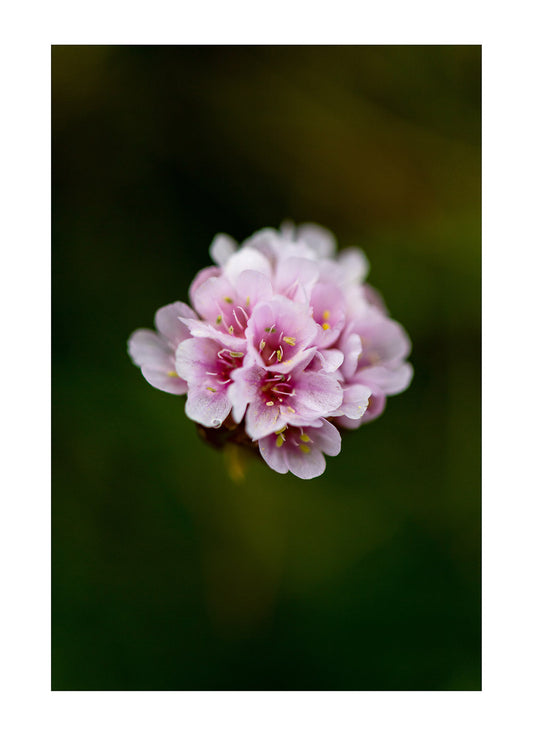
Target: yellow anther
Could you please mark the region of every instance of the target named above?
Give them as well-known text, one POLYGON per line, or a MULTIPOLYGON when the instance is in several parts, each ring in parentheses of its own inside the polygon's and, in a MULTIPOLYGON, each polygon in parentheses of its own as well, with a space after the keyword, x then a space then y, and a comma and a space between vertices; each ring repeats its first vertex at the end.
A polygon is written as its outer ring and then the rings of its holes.
POLYGON ((263 340, 262 339, 259 345, 259 350, 261 351, 265 348, 266 344, 267 343, 263 340))
POLYGON ((250 296, 247 296, 245 303, 246 306, 249 306, 250 304, 250 296))
POLYGON ((285 440, 284 439, 283 434, 281 434, 277 437, 276 441, 276 445, 278 448, 282 446, 285 440))
POLYGON ((287 430, 287 425, 285 425, 282 429, 278 430, 275 434, 279 435, 280 434, 281 434, 287 430))
POLYGON ((219 324, 221 324, 222 320, 222 316, 220 315, 218 315, 216 319, 216 323, 219 324))
POLYGON ((241 357, 245 354, 242 352, 230 351, 230 356, 237 358, 241 357))
POLYGON ((296 345, 296 341, 294 337, 284 336, 283 339, 283 341, 287 343, 291 346, 295 346, 296 345))
POLYGON ((289 406, 285 406, 286 409, 292 413, 295 414, 296 412, 293 408, 289 406))
POLYGON ((302 442, 306 443, 310 442, 310 439, 308 435, 306 434, 301 434, 300 438, 302 441, 302 442))
POLYGON ((330 312, 329 310, 325 310, 323 313, 323 317, 322 315, 323 320, 329 320, 330 316, 330 312))
POLYGON ((269 406, 270 407, 274 405, 274 401, 268 401, 267 403, 266 401, 266 406, 269 406))
POLYGON ((276 329, 274 325, 273 326, 265 328, 265 332, 270 333, 275 333, 276 331, 276 329))
POLYGON ((306 445, 299 445, 299 448, 301 452, 305 453, 309 453, 310 451, 310 447, 306 445))
POLYGON ((224 301, 230 304, 233 303, 233 299, 230 297, 224 297, 224 301))
POLYGON ((234 328, 231 324, 228 329, 229 334, 233 335, 234 331, 234 328))
POLYGON ((281 349, 279 349, 276 351, 277 357, 277 361, 280 362, 281 362, 282 358, 282 353, 281 349))
POLYGON ((209 387, 208 385, 207 390, 212 392, 215 393, 216 391, 216 389, 212 387, 209 387))
POLYGON ((170 377, 178 377, 178 376, 177 372, 173 371, 169 371, 168 373, 167 371, 167 376, 170 377))
POLYGON ((326 322, 325 321, 322 325, 323 330, 327 330, 330 329, 330 325, 326 322))

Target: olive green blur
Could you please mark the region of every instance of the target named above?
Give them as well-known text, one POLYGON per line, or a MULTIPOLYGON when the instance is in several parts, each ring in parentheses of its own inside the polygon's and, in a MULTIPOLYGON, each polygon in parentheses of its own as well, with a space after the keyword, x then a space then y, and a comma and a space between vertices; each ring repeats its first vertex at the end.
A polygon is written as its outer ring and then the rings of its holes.
POLYGON ((480 570, 480 195, 481 49, 475 46, 301 47, 137 47, 59 46, 52 48, 53 315, 52 688, 58 690, 474 690, 481 687, 480 570), (256 230, 288 219, 320 223, 336 233, 340 246, 359 245, 371 263, 370 282, 383 294, 392 316, 405 326, 413 342, 414 381, 408 392, 392 398, 380 419, 344 436, 341 455, 328 459, 325 475, 311 482, 280 474, 252 458, 239 481, 237 458, 203 444, 184 412, 184 399, 152 389, 127 357, 126 342, 134 328, 151 327, 157 307, 185 299, 194 273, 210 263, 208 248, 214 233, 224 231, 241 241, 256 230))

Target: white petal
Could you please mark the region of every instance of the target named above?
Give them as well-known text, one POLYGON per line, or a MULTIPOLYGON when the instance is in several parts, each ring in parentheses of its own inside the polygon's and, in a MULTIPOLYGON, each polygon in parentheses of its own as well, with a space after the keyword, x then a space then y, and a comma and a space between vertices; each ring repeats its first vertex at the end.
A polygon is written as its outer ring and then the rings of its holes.
POLYGON ((297 239, 303 241, 312 249, 317 252, 318 258, 325 258, 332 257, 337 247, 336 239, 332 232, 321 226, 311 223, 306 223, 298 226, 296 230, 296 235, 297 239))
POLYGON ((240 274, 246 270, 254 270, 270 278, 271 274, 271 267, 267 258, 260 252, 254 249, 248 248, 244 248, 235 253, 229 258, 224 267, 224 272, 227 279, 232 285, 236 285, 240 274))

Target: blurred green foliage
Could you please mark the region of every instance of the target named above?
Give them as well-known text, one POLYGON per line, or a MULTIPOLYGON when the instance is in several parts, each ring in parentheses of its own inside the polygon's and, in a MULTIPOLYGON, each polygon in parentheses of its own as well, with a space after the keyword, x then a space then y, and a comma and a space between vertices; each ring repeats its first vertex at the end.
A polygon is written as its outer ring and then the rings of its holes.
POLYGON ((53 192, 53 689, 480 689, 480 48, 467 46, 341 47, 117 47, 61 46, 52 48, 53 192), (183 411, 183 400, 152 389, 127 359, 126 340, 135 327, 150 326, 156 308, 185 297, 195 271, 209 264, 208 247, 215 232, 224 231, 242 240, 257 229, 288 219, 321 223, 335 232, 341 245, 361 245, 371 261, 370 282, 382 292, 391 312, 407 329, 413 341, 414 383, 405 394, 391 399, 381 419, 344 437, 342 455, 329 460, 325 475, 310 483, 277 474, 253 460, 241 484, 230 481, 227 456, 203 444, 183 411))

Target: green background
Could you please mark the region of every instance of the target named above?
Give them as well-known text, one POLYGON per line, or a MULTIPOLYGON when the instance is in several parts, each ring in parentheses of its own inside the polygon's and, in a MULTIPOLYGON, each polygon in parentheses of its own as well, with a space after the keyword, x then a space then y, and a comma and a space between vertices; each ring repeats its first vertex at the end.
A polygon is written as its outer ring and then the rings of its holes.
POLYGON ((481 49, 473 46, 333 47, 116 47, 60 46, 52 48, 53 314, 52 689, 399 689, 480 689, 480 107, 481 49), (186 296, 196 270, 209 264, 208 247, 215 232, 227 232, 241 241, 260 228, 288 219, 317 222, 335 231, 341 246, 360 245, 371 262, 370 282, 381 291, 393 316, 405 326, 413 342, 414 381, 407 393, 391 398, 381 419, 345 436, 341 455, 328 460, 325 475, 310 482, 279 475, 252 458, 241 484, 230 479, 228 456, 202 443, 183 410, 184 400, 152 389, 128 359, 125 342, 134 328, 151 326, 156 308, 186 296))

